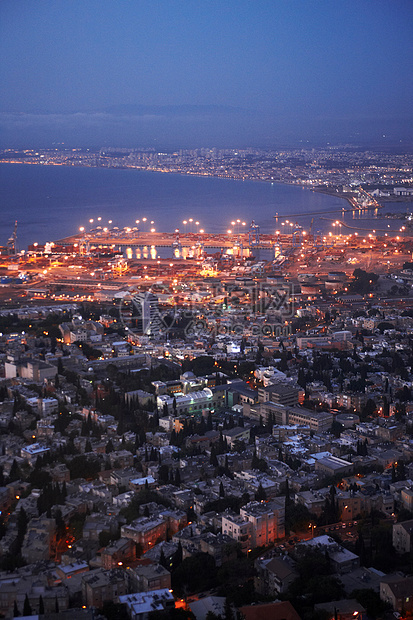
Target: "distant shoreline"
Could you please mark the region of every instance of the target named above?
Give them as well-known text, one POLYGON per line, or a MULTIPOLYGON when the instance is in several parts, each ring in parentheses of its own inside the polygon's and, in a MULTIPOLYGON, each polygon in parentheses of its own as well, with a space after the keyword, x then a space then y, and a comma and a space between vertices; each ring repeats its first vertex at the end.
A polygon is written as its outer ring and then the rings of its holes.
MULTIPOLYGON (((358 211, 354 207, 352 201, 352 195, 346 192, 339 192, 333 187, 321 187, 323 186, 310 187, 306 184, 286 180, 266 179, 248 176, 244 177, 236 177, 220 175, 215 173, 188 171, 170 170, 163 168, 153 168, 141 166, 109 166, 87 165, 72 163, 44 163, 37 161, 13 161, 0 159, 0 164, 23 165, 38 166, 51 168, 52 167, 79 168, 84 169, 125 170, 154 173, 155 174, 165 174, 203 178, 208 178, 221 179, 229 181, 244 181, 261 182, 267 184, 284 185, 290 187, 295 187, 326 195, 344 200, 349 204, 350 208, 337 209, 337 212, 344 211, 358 211)), ((413 202, 413 196, 388 196, 382 197, 383 202, 413 202)), ((285 217, 290 214, 283 214, 275 213, 272 217, 285 217)), ((381 209, 385 208, 384 204, 381 204, 381 209)))
MULTIPOLYGON (((192 176, 208 178, 213 178, 236 181, 250 181, 298 187, 317 193, 323 194, 339 198, 345 200, 351 205, 353 210, 351 199, 347 192, 338 192, 333 186, 329 187, 323 187, 319 186, 313 187, 303 183, 291 182, 287 180, 265 179, 250 176, 242 177, 225 176, 215 173, 172 170, 161 168, 153 168, 141 166, 126 166, 122 165, 116 166, 101 166, 85 165, 73 163, 42 163, 38 161, 33 162, 27 161, 11 161, 7 159, 0 159, 0 164, 33 165, 52 167, 83 168, 103 169, 108 170, 136 170, 146 172, 166 174, 176 174, 180 176, 192 176)), ((401 196, 390 195, 379 197, 386 199, 382 202, 413 202, 413 195, 401 196)))
POLYGON ((249 181, 267 183, 279 185, 283 185, 300 188, 314 192, 332 196, 345 200, 351 204, 351 199, 343 193, 339 193, 335 190, 322 189, 315 187, 310 187, 305 184, 289 182, 288 180, 263 179, 254 177, 231 177, 217 174, 185 171, 170 170, 133 166, 96 166, 76 164, 64 164, 46 163, 23 161, 0 160, 0 164, 21 165, 36 165, 44 167, 90 168, 94 169, 115 170, 134 170, 158 174, 175 174, 181 176, 194 176, 200 178, 213 178, 231 181, 249 181))

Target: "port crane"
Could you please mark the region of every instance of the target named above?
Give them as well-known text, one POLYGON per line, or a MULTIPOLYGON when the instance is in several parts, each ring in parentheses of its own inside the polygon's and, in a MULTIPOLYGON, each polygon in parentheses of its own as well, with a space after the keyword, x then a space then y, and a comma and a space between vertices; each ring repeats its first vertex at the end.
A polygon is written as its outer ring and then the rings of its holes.
POLYGON ((7 242, 7 253, 10 255, 14 255, 16 254, 17 244, 17 219, 15 222, 14 229, 12 234, 9 238, 7 242))
POLYGON ((249 230, 249 246, 250 248, 254 247, 259 246, 260 242, 260 226, 256 224, 254 220, 252 220, 249 230))

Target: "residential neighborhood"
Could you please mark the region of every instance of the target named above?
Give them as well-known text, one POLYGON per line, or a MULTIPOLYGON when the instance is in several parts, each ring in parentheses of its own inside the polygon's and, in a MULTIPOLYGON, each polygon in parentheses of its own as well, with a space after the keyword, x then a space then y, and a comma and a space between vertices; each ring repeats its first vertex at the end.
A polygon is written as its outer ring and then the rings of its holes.
POLYGON ((300 618, 322 618, 329 604, 341 616, 347 613, 382 617, 412 613, 413 449, 412 343, 413 318, 408 307, 368 305, 366 310, 345 304, 323 311, 295 313, 288 336, 275 336, 196 333, 184 341, 128 332, 122 322, 116 323, 117 305, 91 303, 39 306, 29 319, 21 312, 2 310, 0 411, 1 519, 0 560, 0 614, 7 618, 33 614, 94 613, 103 618, 149 618, 155 611, 167 617, 248 616, 248 606, 278 615, 288 605, 300 618))

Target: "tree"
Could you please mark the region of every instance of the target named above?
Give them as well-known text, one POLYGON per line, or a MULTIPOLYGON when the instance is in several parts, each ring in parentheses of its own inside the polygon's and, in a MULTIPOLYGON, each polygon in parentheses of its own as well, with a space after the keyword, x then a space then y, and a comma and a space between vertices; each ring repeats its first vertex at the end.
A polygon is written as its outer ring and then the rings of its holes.
POLYGON ((167 484, 169 480, 169 469, 168 465, 164 464, 159 467, 158 474, 159 481, 165 484, 167 484))
POLYGON ((56 532, 57 536, 62 537, 65 533, 65 522, 62 516, 62 512, 60 508, 56 510, 55 514, 56 532))
POLYGON ((215 613, 211 611, 208 611, 207 616, 206 614, 205 620, 222 620, 222 616, 215 613))
POLYGON ((177 549, 173 555, 172 558, 172 570, 174 571, 182 564, 183 560, 183 552, 181 543, 179 540, 178 544, 177 549))
POLYGON ((258 457, 256 453, 256 450, 254 450, 254 451, 251 463, 251 469, 258 469, 259 467, 259 461, 258 457))
POLYGON ((255 494, 255 499, 258 501, 264 501, 268 498, 267 497, 265 490, 263 488, 261 483, 260 483, 256 493, 255 494))
POLYGON ((376 410, 376 405, 375 401, 371 398, 369 398, 366 403, 361 412, 363 417, 368 417, 373 415, 376 410))
POLYGON ((303 596, 306 596, 306 604, 311 603, 319 603, 328 601, 341 599, 343 594, 343 587, 336 577, 330 576, 331 570, 331 566, 328 556, 319 549, 306 548, 298 558, 296 566, 299 577, 290 587, 289 596, 292 600, 294 606, 302 604, 303 596))
POLYGON ((38 611, 39 615, 41 615, 45 613, 44 603, 42 595, 40 595, 39 600, 39 607, 38 611))
POLYGON ((27 526, 28 520, 27 515, 24 509, 25 508, 21 508, 18 515, 17 522, 18 533, 17 536, 17 540, 19 544, 19 551, 25 535, 27 530, 27 526))
POLYGON ((332 426, 331 427, 331 431, 333 435, 337 438, 339 438, 343 430, 343 426, 337 420, 333 420, 332 426))
POLYGON ((9 478, 9 482, 12 482, 20 479, 21 475, 21 472, 18 464, 15 458, 10 469, 9 478))
POLYGON ((59 375, 63 375, 64 371, 64 369, 62 361, 60 357, 58 359, 57 372, 59 375))
POLYGON ((104 530, 99 533, 99 544, 101 547, 105 547, 109 545, 112 539, 112 535, 109 531, 105 530, 104 530))
POLYGON ((359 268, 356 268, 353 273, 354 280, 350 282, 349 288, 350 292, 353 292, 363 294, 370 292, 374 287, 378 280, 379 276, 371 272, 367 272, 359 268))
POLYGON ((180 596, 184 595, 186 591, 195 592, 208 589, 212 587, 217 583, 215 562, 211 555, 204 553, 197 553, 192 556, 183 560, 177 568, 172 572, 172 587, 180 596))
POLYGON ((165 556, 163 547, 162 547, 160 556, 159 560, 159 564, 166 569, 169 570, 170 567, 167 561, 165 556))
POLYGON ((19 610, 17 604, 16 600, 14 600, 13 612, 13 616, 16 617, 20 616, 21 615, 19 610))
POLYGON ((24 599, 23 615, 26 616, 31 616, 32 614, 32 610, 29 599, 27 594, 26 592, 25 601, 24 599))
POLYGON ((234 618, 233 609, 230 601, 227 596, 227 598, 225 600, 225 620, 234 620, 234 618))
POLYGON ((380 594, 369 588, 364 588, 362 589, 356 589, 350 594, 350 598, 355 599, 363 606, 366 610, 367 615, 371 618, 376 618, 383 615, 388 609, 388 604, 384 603, 380 598, 380 594))

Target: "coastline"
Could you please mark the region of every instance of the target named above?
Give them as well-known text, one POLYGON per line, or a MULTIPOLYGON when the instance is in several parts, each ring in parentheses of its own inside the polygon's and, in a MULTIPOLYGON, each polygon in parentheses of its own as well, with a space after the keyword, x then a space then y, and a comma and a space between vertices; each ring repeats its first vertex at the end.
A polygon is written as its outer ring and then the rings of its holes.
MULTIPOLYGON (((58 239, 63 238, 67 235, 66 230, 58 230, 57 220, 51 220, 47 209, 50 204, 62 214, 62 219, 70 224, 76 220, 75 227, 84 226, 84 216, 78 206, 84 203, 84 209, 91 210, 89 217, 93 217, 97 208, 104 218, 112 218, 114 213, 117 219, 116 226, 127 226, 140 214, 135 209, 145 209, 146 199, 153 196, 152 189, 150 193, 145 190, 150 184, 159 189, 155 201, 147 203, 157 208, 158 203, 178 224, 182 218, 179 213, 181 209, 197 219, 205 218, 204 203, 219 217, 212 220, 211 232, 218 232, 217 220, 223 215, 216 206, 227 201, 228 207, 233 209, 232 218, 241 217, 246 220, 249 216, 256 220, 262 216, 262 211, 255 209, 255 196, 256 192, 248 181, 263 181, 259 190, 259 184, 254 183, 259 195, 265 194, 265 219, 259 222, 262 232, 270 231, 279 219, 293 217, 303 225, 309 225, 311 218, 322 216, 344 220, 354 219, 354 214, 364 219, 368 216, 353 208, 350 202, 352 195, 341 193, 331 187, 320 186, 311 187, 306 183, 300 183, 293 179, 283 181, 269 178, 234 176, 203 172, 171 170, 158 166, 107 166, 53 162, 46 163, 26 161, 17 162, 8 160, 0 163, 28 163, 23 169, 30 170, 30 166, 41 166, 47 169, 42 172, 36 169, 28 175, 24 172, 23 179, 27 176, 33 179, 59 178, 76 167, 70 175, 69 194, 60 194, 61 184, 57 185, 49 191, 47 182, 39 183, 44 195, 38 199, 37 195, 24 196, 18 203, 11 201, 5 213, 7 217, 2 228, 2 238, 7 239, 18 211, 23 207, 19 219, 19 238, 22 248, 35 241, 48 241, 53 228, 53 238, 58 239), (98 191, 101 185, 117 187, 117 175, 107 175, 107 171, 114 169, 154 173, 146 177, 147 181, 137 181, 137 185, 145 188, 142 196, 144 200, 138 208, 136 191, 127 189, 125 196, 122 189, 118 194, 112 192, 107 207, 105 201, 108 195, 98 191), (158 175, 162 172, 178 179, 184 177, 194 177, 192 182, 182 180, 179 184, 181 195, 179 202, 173 202, 173 196, 164 190, 171 184, 158 175), (215 179, 226 181, 247 181, 245 185, 229 183, 221 189, 214 190, 215 202, 208 201, 209 187, 205 188, 207 198, 203 199, 204 183, 194 179, 206 178, 205 185, 215 179), (82 179, 97 170, 102 170, 106 172, 97 173, 96 190, 83 198, 82 179), (295 197, 279 200, 277 187, 281 189, 283 185, 288 195, 291 191, 295 197), (316 203, 322 199, 314 197, 321 194, 330 199, 331 207, 316 203), (33 220, 32 200, 33 196, 36 201, 36 221, 33 220), (296 193, 293 188, 311 190, 311 194, 303 192, 296 193), (54 168, 65 168, 61 172, 57 170, 49 175, 48 171, 54 168), (74 206, 65 200, 67 195, 71 196, 74 206), (347 199, 348 206, 334 198, 347 199), (71 189, 78 186, 77 193, 70 194, 71 189), (130 220, 126 220, 126 214, 130 211, 132 215, 130 220), (193 210, 199 209, 195 216, 193 210), (274 190, 267 189, 274 185, 274 190)), ((3 175, 12 196, 17 192, 12 187, 19 182, 21 173, 9 173, 2 165, 3 175)), ((161 213, 156 222, 162 221, 164 228, 166 221, 161 213)), ((126 182, 125 188, 133 187, 136 181, 126 182)), ((403 198, 397 197, 396 203, 403 203, 403 198)), ((320 228, 326 226, 321 222, 317 222, 320 228)), ((177 224, 173 223, 171 230, 175 228, 177 224)), ((387 210, 392 211, 390 204, 387 210)), ((89 182, 83 187, 88 188, 89 182)), ((380 209, 381 214, 386 209, 380 209)))
MULTIPOLYGON (((286 179, 281 180, 251 176, 233 176, 221 174, 214 172, 207 172, 184 170, 166 169, 162 167, 130 165, 110 165, 106 166, 92 165, 85 165, 81 163, 67 163, 63 162, 59 163, 0 159, 0 164, 56 167, 79 168, 87 168, 111 170, 136 170, 144 172, 178 175, 181 176, 194 176, 200 178, 214 178, 232 181, 247 181, 260 182, 293 187, 299 187, 306 190, 339 198, 348 202, 352 206, 351 210, 355 210, 352 203, 352 195, 346 192, 340 192, 332 186, 314 186, 309 187, 306 183, 292 182, 286 179)), ((413 195, 399 196, 390 195, 379 197, 386 200, 382 202, 413 202, 413 195)), ((385 205, 379 205, 383 208, 385 205)))
POLYGON ((343 193, 338 193, 336 190, 320 189, 316 187, 309 187, 305 184, 296 182, 290 182, 287 180, 279 180, 246 176, 241 177, 222 175, 215 173, 205 173, 188 171, 170 170, 162 168, 139 166, 96 166, 68 163, 48 163, 24 161, 0 160, 0 164, 19 165, 24 165, 48 167, 87 168, 110 170, 135 170, 158 174, 168 174, 182 176, 194 176, 200 178, 212 178, 221 179, 229 181, 247 181, 258 182, 296 187, 310 191, 340 198, 345 200, 351 204, 351 197, 347 196, 343 193))
POLYGON ((328 188, 323 189, 316 187, 312 188, 308 188, 313 192, 327 195, 336 197, 344 200, 348 202, 348 203, 351 207, 350 211, 355 211, 351 199, 353 197, 346 195, 347 194, 342 192, 340 193, 335 190, 331 189, 329 192, 328 188))

